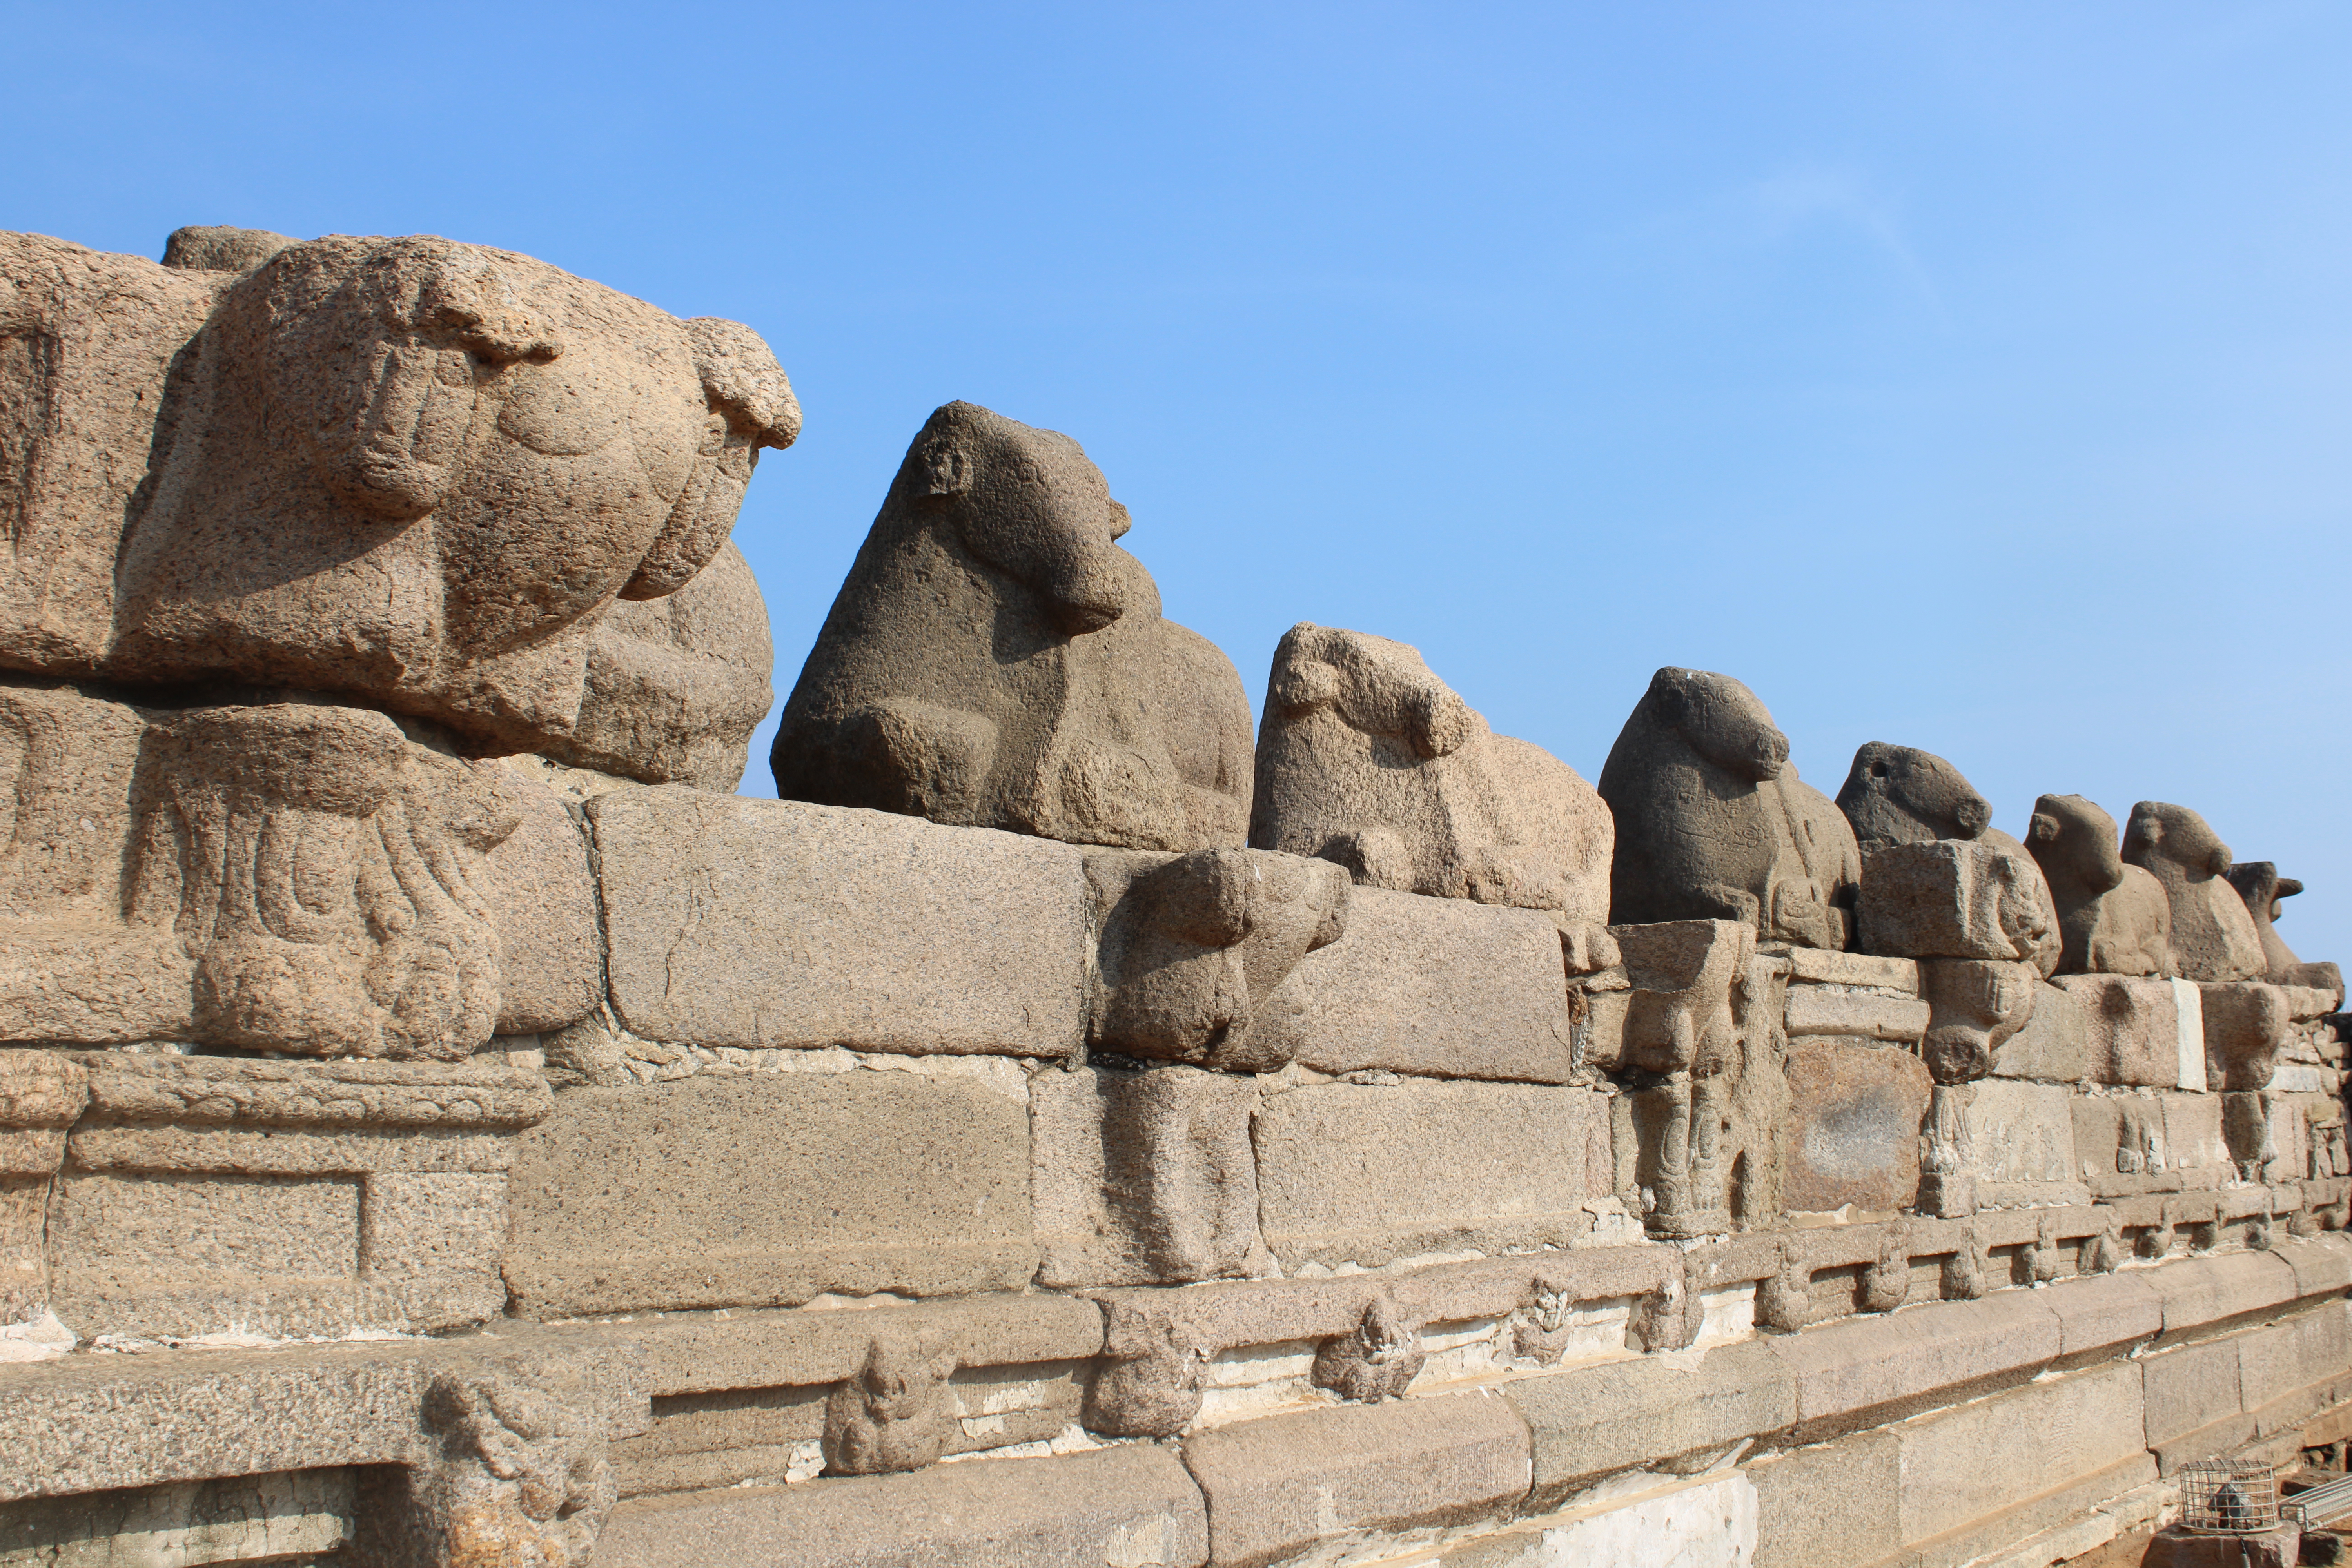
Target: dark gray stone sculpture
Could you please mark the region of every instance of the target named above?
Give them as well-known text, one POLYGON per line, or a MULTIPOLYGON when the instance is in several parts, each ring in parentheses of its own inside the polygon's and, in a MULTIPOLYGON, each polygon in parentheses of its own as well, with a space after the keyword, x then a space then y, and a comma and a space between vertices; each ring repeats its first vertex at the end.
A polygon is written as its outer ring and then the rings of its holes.
POLYGON ((1612 924, 1620 925, 1684 920, 1734 920, 1756 926, 1763 938, 1839 951, 1848 945, 1859 862, 1851 827, 1832 802, 1793 778, 1787 740, 1751 690, 1726 675, 1670 668, 1658 670, 1609 754, 1598 787, 1614 816, 1616 837, 1612 877, 1612 924))
POLYGON ((1129 524, 1099 470, 1069 437, 1021 425, 968 403, 939 408, 916 437, 788 701, 771 758, 782 797, 874 808, 1080 843, 1177 851, 1244 844, 1251 787, 1250 715, 1239 678, 1229 660, 1196 634, 1163 620, 1150 574, 1116 543, 1129 524))
POLYGON ((2274 862, 2234 862, 2226 876, 2241 896, 2254 921, 2268 968, 2264 978, 2274 984, 2312 987, 2335 992, 2339 1008, 2345 990, 2340 966, 2332 962, 2307 963, 2300 960, 2276 932, 2275 922, 2281 914, 2281 900, 2304 891, 2304 885, 2297 879, 2279 877, 2274 862))
POLYGON ((1885 846, 1947 838, 1973 839, 1984 833, 1991 818, 1991 807, 1950 762, 1917 748, 1872 742, 1857 749, 1848 778, 1836 797, 1836 804, 1850 823, 1863 855, 1885 846))

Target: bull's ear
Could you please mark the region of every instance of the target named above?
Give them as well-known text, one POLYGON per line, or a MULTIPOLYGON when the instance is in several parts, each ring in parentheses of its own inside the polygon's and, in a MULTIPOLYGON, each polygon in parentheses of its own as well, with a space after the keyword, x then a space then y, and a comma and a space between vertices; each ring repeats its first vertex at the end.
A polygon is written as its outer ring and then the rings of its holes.
POLYGON ((972 484, 974 463, 966 444, 955 435, 938 431, 924 440, 917 451, 917 467, 921 479, 921 493, 928 496, 947 496, 966 493, 972 484))
POLYGON ((2027 837, 2030 843, 2055 843, 2061 836, 2062 826, 2058 818, 2049 813, 2036 813, 2031 817, 2027 837))

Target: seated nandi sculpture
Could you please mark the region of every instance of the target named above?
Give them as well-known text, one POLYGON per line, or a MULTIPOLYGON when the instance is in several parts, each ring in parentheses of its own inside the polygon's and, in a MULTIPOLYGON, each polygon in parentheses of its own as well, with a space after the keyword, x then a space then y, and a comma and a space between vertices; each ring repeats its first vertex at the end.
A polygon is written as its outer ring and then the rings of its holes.
POLYGON ((1232 663, 1198 635, 1160 618, 1158 593, 1144 567, 1118 545, 1129 518, 1076 441, 961 402, 937 409, 916 437, 835 601, 783 712, 772 759, 781 796, 874 808, 1080 843, 1174 851, 1244 845, 1251 780, 1248 704, 1232 663))
POLYGON ((1617 962, 1606 928, 1613 825, 1598 794, 1570 767, 1529 742, 1497 734, 1406 645, 1365 634, 1301 623, 1286 634, 1275 655, 1256 763, 1251 845, 1336 861, 1363 886, 1549 911, 1559 924, 1570 972, 1581 973, 1617 962))

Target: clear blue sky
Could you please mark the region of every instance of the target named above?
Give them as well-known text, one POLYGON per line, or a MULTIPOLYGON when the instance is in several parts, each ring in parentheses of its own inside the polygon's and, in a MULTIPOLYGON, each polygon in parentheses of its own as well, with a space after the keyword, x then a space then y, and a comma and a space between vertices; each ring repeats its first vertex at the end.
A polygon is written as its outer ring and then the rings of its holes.
MULTIPOLYGON (((803 442, 763 464, 737 531, 766 590, 786 690, 908 439, 932 405, 960 396, 1078 437, 1109 476, 1172 616, 1218 641, 1257 698, 1276 638, 1300 618, 1404 638, 1492 721, 1593 774, 1654 667, 1679 663, 1738 675, 1772 707, 1805 777, 1833 793, 1861 742, 1924 745, 1962 766, 2014 833, 2040 791, 2086 793, 2121 818, 2140 797, 2200 808, 2237 851, 2310 882, 2281 929, 2305 957, 2352 960, 2352 842, 2345 829, 2347 525, 2352 489, 2352 8, 2321 4, 1953 5, 1949 5, 236 6, 8 4, 0 224, 152 257, 180 223, 450 237, 516 248, 686 313, 738 317, 767 335, 806 405, 803 442)), ((763 731, 746 789, 766 790, 763 731)))

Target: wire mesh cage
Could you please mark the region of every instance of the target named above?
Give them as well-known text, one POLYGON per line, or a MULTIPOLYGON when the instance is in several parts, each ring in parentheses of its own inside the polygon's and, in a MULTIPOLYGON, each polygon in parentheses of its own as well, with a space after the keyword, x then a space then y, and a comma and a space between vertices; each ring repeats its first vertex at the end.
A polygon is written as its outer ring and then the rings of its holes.
POLYGON ((2253 1460, 2218 1458, 2190 1462, 2179 1473, 2182 1494, 2181 1523, 2191 1530, 2217 1533, 2256 1533, 2275 1528, 2281 1521, 2275 1466, 2253 1460))

